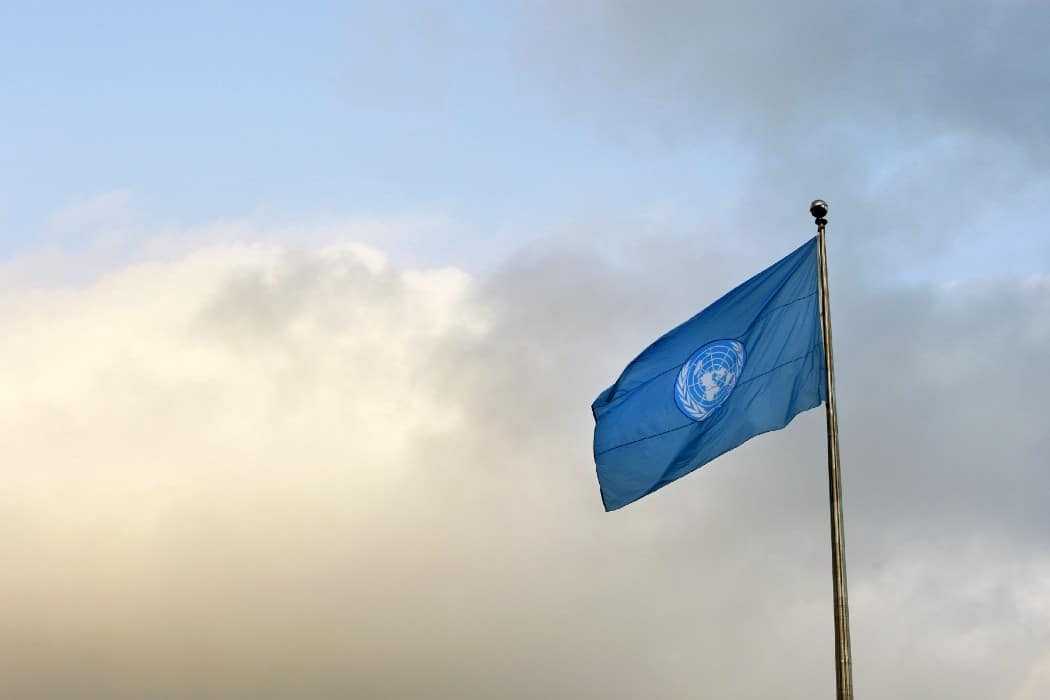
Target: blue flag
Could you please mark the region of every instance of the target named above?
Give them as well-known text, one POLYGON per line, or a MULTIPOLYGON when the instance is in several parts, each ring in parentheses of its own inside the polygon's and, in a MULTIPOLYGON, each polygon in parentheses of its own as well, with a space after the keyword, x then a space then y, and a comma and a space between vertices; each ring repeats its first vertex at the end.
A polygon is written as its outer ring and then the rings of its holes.
POLYGON ((697 315, 659 338, 628 365, 616 382, 600 394, 591 407, 595 418, 594 455, 605 510, 616 510, 676 480, 757 435, 785 427, 797 413, 816 407, 826 399, 823 351, 819 314, 817 239, 813 238, 789 255, 723 296, 697 315))

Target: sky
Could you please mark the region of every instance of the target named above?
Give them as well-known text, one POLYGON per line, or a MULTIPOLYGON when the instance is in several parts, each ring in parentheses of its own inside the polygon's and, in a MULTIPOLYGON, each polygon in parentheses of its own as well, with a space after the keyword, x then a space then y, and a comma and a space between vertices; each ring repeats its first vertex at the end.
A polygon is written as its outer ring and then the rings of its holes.
POLYGON ((520 3, 300 3, 60 4, 0 8, 0 455, 0 560, 0 689, 18 698, 818 698, 835 692, 823 413, 814 409, 620 512, 603 513, 591 455, 591 401, 647 343, 814 235, 809 200, 830 201, 829 246, 855 681, 858 697, 1034 700, 1050 696, 1050 437, 1041 400, 1050 390, 1050 234, 1050 87, 1044 37, 1050 6, 1018 0, 855 3, 537 2, 520 3))

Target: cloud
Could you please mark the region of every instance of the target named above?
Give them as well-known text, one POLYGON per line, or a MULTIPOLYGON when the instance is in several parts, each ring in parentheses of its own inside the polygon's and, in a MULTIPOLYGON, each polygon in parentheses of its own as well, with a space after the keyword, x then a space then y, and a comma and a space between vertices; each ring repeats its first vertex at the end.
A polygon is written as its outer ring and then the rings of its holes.
POLYGON ((1045 144, 1047 107, 1038 97, 1041 35, 1031 28, 1046 22, 1046 8, 1030 3, 934 2, 917 9, 901 2, 882 4, 808 2, 774 8, 758 1, 727 5, 670 0, 656 4, 629 1, 547 4, 531 18, 545 30, 543 42, 529 58, 557 66, 562 97, 593 109, 615 98, 622 107, 606 115, 611 119, 664 115, 658 126, 685 127, 698 134, 713 120, 726 120, 751 131, 746 136, 780 151, 792 147, 780 137, 846 121, 858 128, 879 127, 882 133, 869 137, 886 139, 930 128, 997 133, 1006 140, 1019 140, 1037 147, 1045 144), (694 121, 699 114, 708 117, 708 123, 694 121))
MULTIPOLYGON (((559 211, 554 220, 626 220, 637 228, 644 213, 666 207, 678 226, 706 227, 717 219, 729 235, 779 248, 786 233, 807 226, 806 205, 817 196, 832 202, 831 226, 849 236, 849 274, 897 281, 948 280, 959 276, 1043 273, 1050 262, 1042 208, 1050 189, 1048 174, 1050 107, 1044 96, 1042 28, 1050 19, 1044 5, 1028 2, 931 2, 918 9, 907 3, 809 2, 790 4, 614 1, 534 4, 485 16, 418 5, 356 17, 346 45, 348 82, 343 93, 355 108, 393 113, 391 152, 403 146, 408 123, 427 136, 416 145, 422 154, 441 143, 487 143, 454 160, 480 183, 508 177, 522 179, 485 199, 476 183, 467 188, 471 211, 502 206, 508 189, 515 190, 520 212, 559 211), (532 180, 555 183, 540 202, 528 198, 537 191, 532 180), (522 145, 544 155, 538 175, 522 145), (498 163, 475 161, 478 153, 506 153, 498 163), (563 191, 580 192, 566 203, 563 191)), ((497 237, 497 224, 476 239, 497 237)))
MULTIPOLYGON (((394 510, 417 476, 405 456, 417 440, 458 428, 465 419, 454 396, 442 397, 428 389, 426 359, 435 343, 448 334, 483 334, 486 320, 464 300, 472 282, 458 269, 391 270, 377 251, 352 245, 296 252, 262 245, 206 248, 174 260, 145 262, 114 271, 80 290, 7 291, 2 304, 5 327, 3 397, 4 503, 12 536, 5 541, 5 600, 10 600, 4 676, 9 692, 24 697, 104 697, 172 692, 224 694, 295 681, 293 666, 308 663, 310 653, 360 655, 362 596, 390 585, 383 568, 415 563, 382 555, 383 544, 405 526, 394 510)), ((425 557, 425 544, 402 540, 425 557)))
POLYGON ((851 236, 852 273, 903 279, 945 278, 959 271, 1042 272, 1050 261, 1039 204, 1046 197, 1050 104, 1041 97, 1043 40, 1036 29, 1050 21, 1046 7, 1033 3, 933 2, 919 8, 903 3, 720 3, 668 1, 654 4, 629 1, 541 4, 523 20, 519 49, 523 74, 534 91, 546 96, 557 120, 603 135, 609 147, 639 153, 639 161, 661 152, 693 164, 666 186, 672 192, 720 172, 740 184, 713 194, 711 185, 690 192, 678 219, 710 212, 773 242, 804 221, 805 203, 818 196, 832 202, 831 226, 851 236))
MULTIPOLYGON (((537 245, 481 279, 454 268, 405 268, 361 244, 214 244, 118 267, 80 286, 49 290, 8 285, 0 299, 7 334, 0 350, 5 532, 3 677, 18 697, 613 697, 810 697, 829 692, 833 681, 822 428, 820 412, 805 413, 787 430, 755 440, 679 483, 613 516, 602 513, 590 457, 590 400, 644 343, 732 283, 733 265, 710 279, 689 274, 718 253, 663 255, 676 241, 654 239, 639 248, 537 245)), ((875 696, 1024 697, 1039 685, 1050 637, 1045 595, 1050 569, 1038 543, 1045 540, 1046 439, 1036 398, 1050 389, 1040 361, 1048 344, 1048 285, 1033 281, 844 294, 835 306, 847 492, 847 532, 858 687, 875 696)))
POLYGON ((71 235, 81 234, 86 236, 97 235, 101 228, 105 234, 122 228, 131 223, 134 217, 131 192, 127 189, 118 189, 78 199, 52 214, 48 219, 48 228, 57 233, 71 235))

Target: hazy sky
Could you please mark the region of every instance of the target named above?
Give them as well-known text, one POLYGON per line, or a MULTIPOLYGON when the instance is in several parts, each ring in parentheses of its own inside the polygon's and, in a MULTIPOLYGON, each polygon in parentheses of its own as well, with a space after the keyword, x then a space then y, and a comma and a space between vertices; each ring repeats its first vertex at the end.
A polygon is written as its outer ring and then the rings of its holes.
POLYGON ((99 4, 0 9, 0 504, 0 696, 18 698, 831 698, 835 682, 822 411, 811 411, 622 511, 604 514, 594 475, 590 402, 648 342, 814 234, 808 201, 827 198, 857 697, 1037 700, 1050 695, 1050 436, 1043 399, 1050 391, 1050 65, 1045 48, 1050 5, 1033 1, 921 3, 602 2, 273 4, 99 4))

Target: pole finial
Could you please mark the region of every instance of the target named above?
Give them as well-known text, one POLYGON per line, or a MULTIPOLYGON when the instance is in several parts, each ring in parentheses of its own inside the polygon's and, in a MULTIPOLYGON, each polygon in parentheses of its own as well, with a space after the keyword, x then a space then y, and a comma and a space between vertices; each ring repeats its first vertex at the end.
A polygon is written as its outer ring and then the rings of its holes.
POLYGON ((815 218, 815 222, 818 226, 827 224, 828 204, 824 200, 818 199, 812 202, 810 206, 810 213, 815 218))

